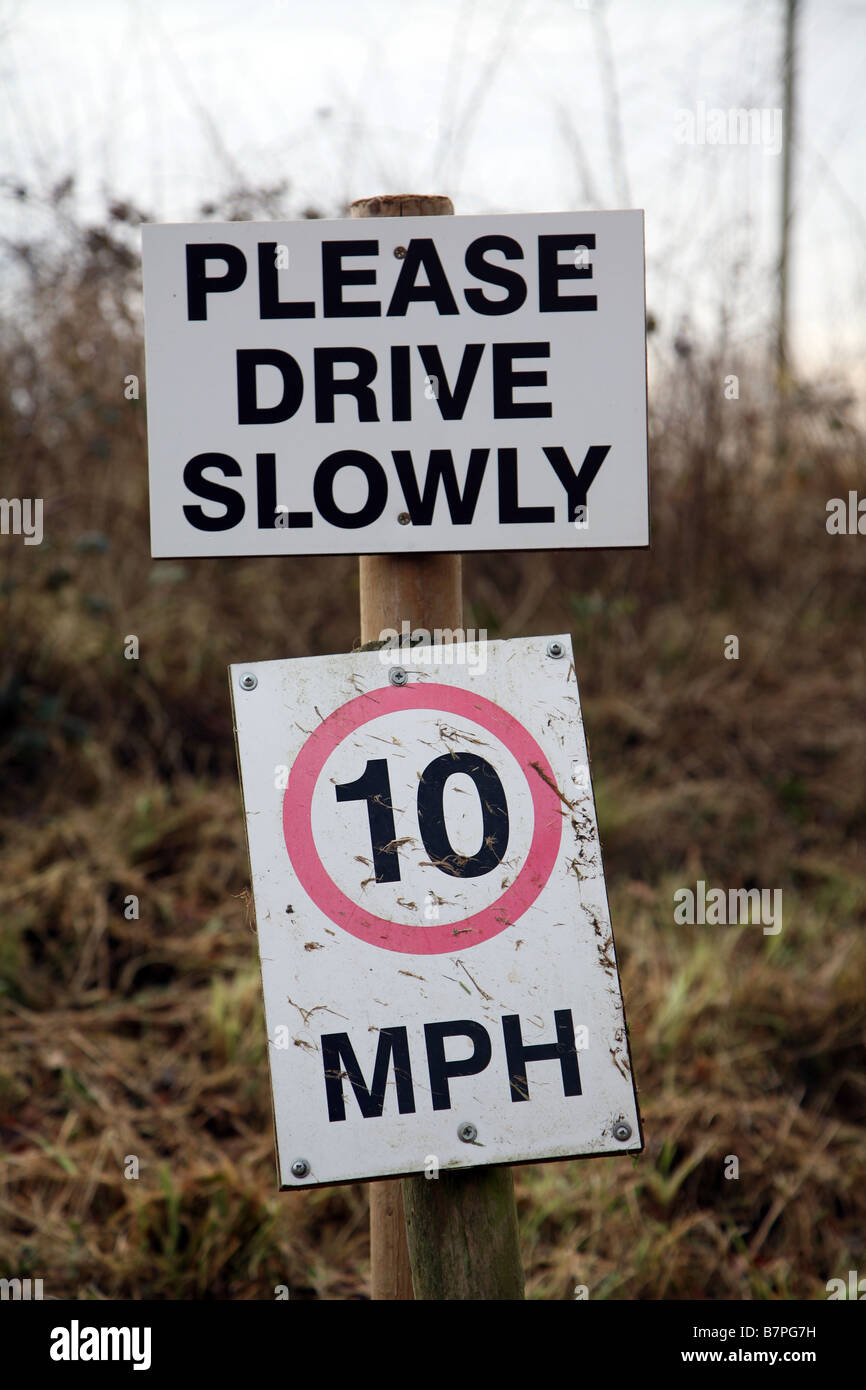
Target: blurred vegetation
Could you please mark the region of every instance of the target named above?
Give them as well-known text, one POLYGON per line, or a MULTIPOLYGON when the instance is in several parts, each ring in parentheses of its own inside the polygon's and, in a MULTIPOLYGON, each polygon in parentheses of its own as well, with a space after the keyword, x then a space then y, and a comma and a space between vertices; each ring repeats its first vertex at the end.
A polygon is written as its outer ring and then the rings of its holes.
MULTIPOLYGON (((282 1283, 298 1298, 366 1298, 369 1255, 364 1187, 276 1193, 263 1015, 226 675, 227 663, 349 650, 358 642, 356 562, 343 558, 153 561, 149 558, 144 379, 136 208, 112 203, 98 227, 75 220, 71 185, 55 189, 43 239, 5 248, 21 276, 21 309, 0 322, 0 443, 4 496, 45 498, 44 544, 0 536, 0 995, 5 1043, 0 1061, 0 1275, 43 1278, 47 1297, 269 1299, 282 1283), (142 381, 141 400, 123 398, 130 373, 142 381), (139 1156, 140 1179, 124 1178, 126 1155, 139 1156), (140 641, 140 660, 123 658, 130 634, 140 641), (128 896, 138 896, 140 917, 125 917, 128 896)), ((787 403, 787 451, 773 451, 772 400, 760 367, 725 347, 682 343, 667 355, 664 323, 653 331, 651 550, 466 557, 466 621, 495 637, 572 630, 647 1144, 642 1158, 531 1166, 515 1174, 530 1297, 561 1300, 586 1283, 592 1298, 825 1298, 825 1282, 866 1261, 864 991, 866 894, 863 616, 866 603, 862 538, 826 534, 826 501, 864 484, 864 446, 840 389, 800 385, 787 403), (783 931, 674 925, 673 891, 702 878, 714 885, 784 889, 783 931), (725 376, 739 374, 740 399, 724 399, 725 376), (723 658, 727 635, 739 636, 739 660, 723 658), (724 1177, 727 1154, 739 1157, 739 1180, 724 1177)), ((241 191, 198 216, 280 216, 287 190, 241 191)))

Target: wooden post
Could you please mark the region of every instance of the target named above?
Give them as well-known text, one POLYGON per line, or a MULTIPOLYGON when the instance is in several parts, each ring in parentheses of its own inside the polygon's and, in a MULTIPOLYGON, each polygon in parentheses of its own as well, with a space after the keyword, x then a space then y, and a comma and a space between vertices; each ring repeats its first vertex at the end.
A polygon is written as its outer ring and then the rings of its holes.
MULTIPOLYGON (((370 1184, 371 1260, 371 1298, 407 1300, 415 1296, 422 1299, 522 1299, 523 1287, 511 1169, 482 1168, 458 1173, 446 1173, 435 1179, 420 1177, 370 1184)), ((456 554, 360 556, 361 643, 378 640, 383 629, 401 630, 404 619, 413 628, 462 629, 462 558, 456 554)), ((397 195, 356 200, 351 207, 351 217, 393 217, 454 214, 452 200, 443 196, 397 195)))
POLYGON ((416 1177, 402 1180, 409 1250, 417 1298, 428 1300, 523 1300, 524 1280, 519 1248, 518 1226, 511 1168, 482 1167, 465 1171, 442 1172, 436 1180, 416 1177))
POLYGON ((778 295, 776 353, 775 443, 777 457, 781 458, 788 452, 788 413, 792 381, 789 333, 789 251, 792 222, 792 162, 795 119, 795 36, 797 17, 797 0, 787 0, 782 78, 783 84, 783 157, 780 208, 780 248, 778 270, 778 295))
POLYGON ((787 0, 786 9, 785 38, 782 74, 783 88, 783 156, 780 207, 780 248, 778 270, 778 296, 776 350, 777 377, 781 390, 785 391, 790 373, 789 346, 789 250, 792 215, 791 211, 792 167, 792 143, 794 130, 795 74, 795 34, 797 15, 797 0, 787 0))

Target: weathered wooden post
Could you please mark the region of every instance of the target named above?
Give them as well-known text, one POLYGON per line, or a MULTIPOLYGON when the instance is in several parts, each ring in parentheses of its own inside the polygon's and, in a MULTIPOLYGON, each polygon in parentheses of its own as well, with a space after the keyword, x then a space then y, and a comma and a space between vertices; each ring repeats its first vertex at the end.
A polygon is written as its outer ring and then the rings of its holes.
MULTIPOLYGON (((480 1168, 430 1179, 422 1176, 370 1185, 371 1298, 406 1300, 415 1296, 425 1299, 521 1299, 524 1293, 511 1169, 480 1168)), ((461 629, 463 621, 461 556, 453 554, 361 556, 360 564, 361 643, 376 641, 384 629, 400 630, 405 620, 411 627, 461 629)), ((396 195, 358 199, 351 207, 352 217, 404 217, 454 214, 451 199, 445 196, 396 195)))

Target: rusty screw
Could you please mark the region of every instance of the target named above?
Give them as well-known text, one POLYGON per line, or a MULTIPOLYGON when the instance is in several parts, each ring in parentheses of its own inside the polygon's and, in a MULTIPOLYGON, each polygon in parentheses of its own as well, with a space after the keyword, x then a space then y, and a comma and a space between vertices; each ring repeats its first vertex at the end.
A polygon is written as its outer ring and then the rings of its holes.
POLYGON ((402 246, 396 246, 393 253, 395 258, 399 259, 403 259, 406 255, 406 248, 402 246))

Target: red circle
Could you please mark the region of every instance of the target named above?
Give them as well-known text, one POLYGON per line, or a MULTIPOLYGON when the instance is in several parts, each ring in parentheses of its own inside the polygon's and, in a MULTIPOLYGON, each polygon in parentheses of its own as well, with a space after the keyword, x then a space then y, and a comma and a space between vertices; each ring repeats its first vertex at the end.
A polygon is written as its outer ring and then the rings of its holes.
POLYGON ((401 688, 388 686, 353 698, 326 718, 306 740, 292 767, 283 800, 283 831, 289 858, 303 888, 330 920, 354 936, 374 946, 408 954, 436 954, 456 951, 484 942, 515 923, 541 893, 557 860, 562 830, 561 806, 553 772, 542 749, 518 720, 485 697, 460 688, 436 684, 412 685, 401 688), (330 754, 349 734, 382 715, 408 709, 431 709, 473 719, 501 740, 524 770, 533 800, 534 824, 529 854, 515 881, 493 904, 460 922, 419 926, 395 922, 370 914, 340 890, 322 865, 312 834, 311 805, 318 778, 330 754))

